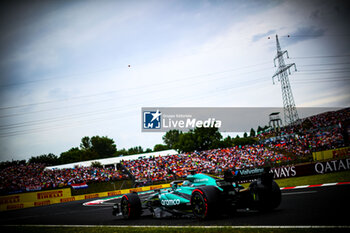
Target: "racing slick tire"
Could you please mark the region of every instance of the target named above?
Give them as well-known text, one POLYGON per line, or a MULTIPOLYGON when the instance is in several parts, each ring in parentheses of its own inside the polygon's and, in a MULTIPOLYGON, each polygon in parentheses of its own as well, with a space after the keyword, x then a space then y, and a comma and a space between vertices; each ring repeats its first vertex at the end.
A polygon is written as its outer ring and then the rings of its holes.
POLYGON ((141 214, 142 210, 141 206, 141 202, 139 197, 137 193, 129 193, 122 196, 121 203, 120 202, 122 216, 126 219, 133 219, 138 218, 141 214))
POLYGON ((252 203, 253 201, 252 207, 260 211, 270 211, 276 208, 280 205, 281 201, 281 193, 280 189, 278 185, 275 181, 272 181, 271 186, 267 186, 262 184, 258 184, 258 183, 259 182, 255 181, 250 184, 249 188, 252 195, 252 203))
POLYGON ((203 186, 205 187, 200 187, 193 190, 191 197, 191 204, 192 212, 195 217, 200 219, 204 219, 213 218, 217 213, 219 209, 220 191, 214 186, 203 186))

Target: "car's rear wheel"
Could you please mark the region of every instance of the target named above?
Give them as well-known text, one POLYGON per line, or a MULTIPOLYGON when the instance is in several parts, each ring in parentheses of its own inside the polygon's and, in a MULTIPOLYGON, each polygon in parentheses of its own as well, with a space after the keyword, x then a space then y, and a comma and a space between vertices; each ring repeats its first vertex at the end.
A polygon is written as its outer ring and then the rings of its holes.
POLYGON ((195 217, 202 219, 205 219, 214 217, 217 212, 218 208, 219 198, 220 192, 216 187, 212 186, 207 186, 199 188, 198 188, 193 191, 191 197, 191 203, 192 211, 195 217))
POLYGON ((141 214, 141 202, 139 196, 135 193, 124 194, 121 200, 121 212, 124 218, 127 219, 131 219, 138 218, 141 214))
POLYGON ((260 211, 269 211, 276 208, 280 205, 281 201, 281 192, 278 184, 274 181, 273 180, 271 186, 268 187, 261 184, 260 185, 255 181, 250 184, 249 188, 252 195, 253 201, 253 208, 257 209, 260 211))

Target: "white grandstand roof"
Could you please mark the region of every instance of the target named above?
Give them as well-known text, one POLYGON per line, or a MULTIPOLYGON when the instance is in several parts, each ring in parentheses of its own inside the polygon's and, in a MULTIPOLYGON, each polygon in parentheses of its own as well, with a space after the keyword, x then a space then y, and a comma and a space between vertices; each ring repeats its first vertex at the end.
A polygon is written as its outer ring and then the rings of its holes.
POLYGON ((58 169, 73 168, 77 166, 80 167, 90 167, 92 162, 100 162, 102 166, 103 165, 113 165, 118 163, 123 160, 133 160, 141 158, 148 158, 152 156, 161 156, 174 155, 179 153, 175 150, 163 150, 165 151, 161 151, 146 153, 131 155, 116 157, 107 158, 95 160, 84 161, 66 164, 46 167, 46 169, 50 169, 50 170, 54 169, 58 169))

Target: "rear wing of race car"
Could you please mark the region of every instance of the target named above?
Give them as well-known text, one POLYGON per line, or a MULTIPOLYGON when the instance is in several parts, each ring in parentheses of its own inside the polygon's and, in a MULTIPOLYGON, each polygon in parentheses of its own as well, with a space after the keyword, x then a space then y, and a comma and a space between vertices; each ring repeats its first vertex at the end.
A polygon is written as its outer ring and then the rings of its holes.
POLYGON ((236 169, 231 170, 231 169, 225 171, 224 176, 224 180, 233 183, 240 183, 244 181, 250 182, 249 181, 260 179, 262 183, 271 184, 273 177, 273 173, 271 173, 271 168, 269 167, 264 167, 262 168, 246 169, 242 169, 234 170, 236 169))

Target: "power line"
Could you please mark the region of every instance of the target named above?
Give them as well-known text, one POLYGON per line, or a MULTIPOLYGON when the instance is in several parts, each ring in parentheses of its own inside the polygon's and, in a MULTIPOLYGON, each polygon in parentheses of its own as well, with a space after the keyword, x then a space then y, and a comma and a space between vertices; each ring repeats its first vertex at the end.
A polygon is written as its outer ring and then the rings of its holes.
MULTIPOLYGON (((52 111, 60 109, 64 109, 70 107, 75 107, 83 105, 85 105, 88 103, 84 103, 80 104, 66 107, 58 108, 57 107, 53 109, 43 110, 38 111, 28 112, 17 114, 12 114, 0 116, 0 118, 7 117, 23 115, 48 111, 52 111)), ((117 91, 113 91, 109 92, 97 94, 85 96, 76 97, 76 99, 77 99, 96 96, 110 94, 115 92, 117 91)), ((244 75, 262 71, 271 69, 269 68, 265 68, 263 69, 255 70, 243 73, 237 74, 240 75, 244 75)), ((149 90, 148 92, 144 92, 140 94, 136 95, 130 95, 127 97, 135 97, 153 93, 155 91, 149 90)), ((109 99, 105 99, 98 101, 89 102, 88 104, 116 100, 111 98, 109 99)), ((232 76, 228 76, 226 77, 220 77, 212 79, 205 81, 214 81, 219 79, 223 79, 232 78, 232 76)), ((27 105, 15 106, 12 108, 19 107, 24 107, 33 106, 34 104, 27 105)), ((55 101, 51 101, 49 102, 43 102, 37 103, 38 105, 43 104, 57 102, 55 101)), ((122 90, 120 91, 126 91, 130 92, 130 90, 135 89, 139 89, 140 87, 136 88, 134 88, 122 90)), ((191 84, 199 84, 204 83, 200 80, 199 82, 193 83, 191 84)), ((166 83, 161 83, 164 84, 168 85, 172 82, 168 82, 166 83)), ((148 88, 142 87, 142 89, 147 89, 148 91, 148 88)), ((65 101, 68 99, 64 99, 61 101, 65 101)), ((179 84, 182 86, 182 83, 179 84)))
POLYGON ((346 65, 350 64, 350 62, 342 62, 338 63, 325 63, 311 64, 303 65, 297 67, 312 66, 323 66, 338 65, 346 65))
MULTIPOLYGON (((45 123, 58 122, 56 121, 68 120, 73 119, 77 117, 86 117, 88 116, 102 114, 116 111, 120 111, 125 108, 131 106, 129 105, 124 105, 106 109, 105 108, 92 111, 83 112, 79 113, 50 118, 35 120, 17 123, 9 124, 1 126, 0 125, 0 130, 4 130, 14 128, 31 126, 40 124, 45 123)), ((237 86, 233 87, 226 87, 222 89, 217 89, 211 93, 219 92, 230 89, 237 88, 239 87, 237 86)), ((263 80, 260 77, 259 79, 251 80, 246 80, 240 83, 246 83, 250 84, 251 82, 255 82, 263 80)), ((138 106, 140 104, 134 104, 134 106, 138 106)), ((165 98, 161 98, 162 101, 165 98)))
MULTIPOLYGON (((348 80, 320 80, 322 81, 317 80, 305 81, 300 80, 302 81, 295 81, 291 82, 294 84, 292 85, 297 84, 313 84, 317 81, 318 83, 342 83, 348 80)), ((326 84, 328 85, 330 84, 326 84)))
MULTIPOLYGON (((104 114, 117 111, 121 112, 127 109, 131 109, 129 104, 126 106, 130 108, 125 108, 125 106, 120 106, 110 109, 103 111, 99 111, 86 112, 77 114, 73 114, 68 116, 52 118, 44 119, 33 121, 24 122, 3 126, 2 130, 6 130, 18 128, 28 127, 51 123, 56 123, 60 121, 72 120, 79 116, 79 123, 82 117, 83 118, 101 114, 104 114)), ((237 88, 241 88, 243 86, 234 86, 232 87, 227 87, 219 89, 213 90, 213 92, 201 95, 196 95, 193 99, 202 99, 206 96, 212 96, 213 93, 220 92, 214 96, 217 96, 224 93, 225 91, 237 88)), ((0 137, 13 136, 21 135, 22 133, 26 134, 32 132, 31 129, 26 129, 9 132, 0 133, 0 137)), ((261 81, 269 80, 265 76, 264 78, 260 78, 252 80, 246 80, 239 83, 244 85, 244 84, 248 85, 257 84, 261 81)), ((188 97, 186 96, 180 98, 176 97, 175 103, 179 103, 179 100, 184 99, 188 101, 188 97)), ((42 128, 37 128, 33 130, 39 129, 41 131, 46 131, 51 129, 51 127, 46 127, 42 128)), ((162 98, 158 100, 165 100, 162 98)), ((136 106, 140 104, 134 104, 136 106)), ((62 125, 65 126, 66 124, 62 125)))
MULTIPOLYGON (((108 91, 110 92, 95 93, 95 94, 79 96, 61 99, 59 100, 47 101, 32 103, 20 105, 8 106, 4 107, 0 107, 0 110, 19 108, 34 106, 39 105, 50 104, 54 103, 67 101, 71 100, 87 98, 94 97, 102 95, 114 94, 123 91, 125 91, 125 89, 118 89, 120 90, 108 91)), ((210 76, 218 74, 226 73, 234 71, 241 69, 244 69, 253 67, 261 65, 268 64, 268 62, 264 62, 260 63, 257 63, 257 64, 240 67, 237 68, 220 71, 202 74, 190 76, 188 77, 172 80, 165 82, 156 84, 154 85, 158 85, 167 84, 171 82, 175 82, 206 76, 210 76)), ((294 58, 299 59, 318 58, 341 57, 350 57, 350 55, 331 55, 327 56, 319 56, 297 57, 291 57, 294 58)), ((99 70, 85 73, 86 74, 89 73, 96 73, 101 72, 105 70, 112 70, 117 68, 106 68, 99 70)), ((348 63, 331 63, 329 64, 319 64, 321 65, 325 65, 346 64, 350 64, 348 63)), ((145 88, 144 86, 140 87, 134 87, 130 89, 136 89, 145 88)), ((35 80, 33 81, 28 81, 31 82, 38 82, 41 80, 35 80)), ((67 75, 70 76, 79 75, 77 74, 73 74, 71 75, 67 75)), ((53 78, 51 79, 43 79, 44 81, 48 80, 52 80, 53 78)), ((305 66, 312 66, 310 65, 302 65, 305 66)), ((79 74, 81 75, 84 74, 84 73, 79 74)), ((152 87, 154 86, 153 84, 152 87)))
POLYGON ((5 88, 13 86, 23 85, 28 84, 42 82, 54 80, 60 80, 73 77, 76 76, 82 76, 86 77, 86 75, 94 74, 112 70, 116 70, 121 69, 123 68, 120 66, 119 67, 115 67, 105 68, 100 69, 86 72, 76 73, 70 74, 66 74, 54 76, 47 78, 31 80, 14 83, 11 83, 0 85, 0 88, 5 88))
POLYGON ((349 68, 347 67, 345 68, 334 68, 318 69, 311 69, 301 70, 299 69, 300 72, 310 72, 325 71, 346 71, 350 70, 350 66, 349 68))
MULTIPOLYGON (((80 116, 85 114, 86 117, 90 117, 96 115, 116 111, 112 109, 101 109, 92 111, 80 113, 72 115, 67 115, 56 118, 43 119, 42 121, 38 120, 37 122, 23 122, 15 124, 5 126, 2 130, 13 129, 5 127, 18 127, 16 128, 24 127, 28 127, 42 124, 46 124, 54 122, 58 120, 63 121, 74 119, 80 116)), ((167 85, 172 82, 177 82, 181 80, 188 80, 188 79, 206 76, 214 76, 214 79, 206 80, 207 81, 211 81, 215 80, 220 79, 232 78, 232 76, 224 77, 215 77, 215 75, 224 73, 228 73, 232 71, 253 67, 265 64, 267 64, 267 62, 241 67, 233 69, 202 74, 184 78, 173 80, 169 82, 160 83, 161 85, 165 84, 167 85)), ((110 94, 116 93, 118 91, 110 91, 108 92, 98 93, 89 95, 73 97, 60 100, 35 103, 19 106, 11 106, 8 108, 15 107, 32 106, 36 104, 41 104, 54 103, 58 101, 66 101, 74 99, 78 99, 110 94)), ((269 69, 271 68, 263 68, 265 69, 260 69, 239 74, 237 75, 243 75, 251 73, 258 72, 269 69)), ((265 81, 261 78, 253 80, 249 80, 246 82, 256 82, 254 83, 265 81)), ((233 88, 226 88, 218 90, 221 91, 228 90, 233 88)), ((136 89, 143 88, 143 89, 146 87, 136 87, 130 89, 136 89)), ((329 63, 328 65, 342 64, 340 63, 329 63)), ((325 79, 321 82, 329 81, 325 79)), ((325 65, 328 63, 320 64, 321 65, 325 65)), ((126 106, 118 106, 121 108, 126 106)), ((93 103, 101 102, 97 101, 93 103)), ((56 111, 57 109, 51 109, 56 111)), ((142 95, 149 93, 147 92, 142 95)), ((139 94, 135 96, 140 96, 139 94)), ((108 100, 113 100, 112 98, 108 100)), ((77 104, 73 106, 78 106, 77 104)), ((46 110, 42 110, 41 112, 46 110)))
MULTIPOLYGON (((297 37, 320 37, 321 35, 320 34, 308 35, 304 35, 301 34, 297 35, 289 35, 279 36, 282 37, 286 37, 290 38, 297 37)), ((331 37, 350 37, 350 34, 328 34, 324 35, 323 34, 322 36, 331 37)))
MULTIPOLYGON (((35 106, 36 105, 41 105, 62 102, 74 99, 80 99, 94 97, 103 95, 114 94, 123 91, 128 91, 135 89, 144 89, 149 87, 141 86, 140 87, 124 88, 117 90, 99 93, 97 93, 89 95, 78 96, 74 97, 66 98, 58 100, 48 101, 39 102, 27 104, 10 106, 2 107, 0 107, 0 110, 19 108, 35 106)), ((227 73, 235 71, 242 69, 245 69, 262 65, 267 64, 269 63, 267 62, 261 62, 263 63, 259 63, 252 65, 240 67, 226 70, 207 73, 196 75, 194 75, 182 78, 168 81, 161 82, 156 84, 152 84, 152 87, 158 86, 160 85, 172 83, 186 80, 191 79, 199 78, 205 76, 211 76, 219 74, 227 73)), ((251 71, 247 73, 257 72, 255 71, 251 71)))
MULTIPOLYGON (((65 109, 69 108, 76 107, 89 104, 90 105, 94 103, 98 103, 103 102, 116 100, 113 98, 108 98, 110 99, 105 99, 98 101, 93 101, 88 103, 84 103, 75 105, 60 107, 61 108, 56 107, 51 109, 42 110, 29 112, 19 113, 11 114, 0 116, 0 118, 10 117, 27 115, 28 114, 38 113, 50 111, 56 111, 61 109, 65 109)), ((149 91, 140 94, 128 96, 129 97, 133 97, 144 96, 142 95, 153 93, 153 91, 149 91)), ((265 69, 261 69, 253 71, 247 72, 238 75, 243 75, 245 74, 257 72, 269 69, 270 68, 263 68, 265 69)), ((232 76, 227 76, 229 77, 221 77, 212 79, 206 81, 212 81, 220 79, 223 79, 232 78, 232 76)), ((101 95, 103 94, 114 93, 114 91, 112 92, 102 93, 101 95)), ((101 94, 96 94, 94 95, 89 95, 92 96, 96 96, 101 94)), ((162 89, 161 91, 167 91, 163 89, 162 89)), ((203 82, 201 81, 200 81, 199 84, 203 82)), ((85 97, 86 96, 81 96, 81 97, 85 97)), ((80 97, 76 97, 79 98, 81 98, 80 97)), ((308 71, 310 70, 305 70, 308 71)))
POLYGON ((342 55, 328 55, 312 56, 308 56, 294 57, 290 57, 290 59, 307 59, 322 58, 327 58, 342 57, 350 57, 350 55, 349 54, 346 54, 342 55))
POLYGON ((331 74, 342 73, 346 73, 350 72, 350 70, 345 70, 341 71, 342 70, 338 71, 319 71, 321 72, 313 71, 308 71, 310 72, 305 71, 301 71, 296 73, 296 74, 303 75, 310 75, 321 74, 319 75, 326 74, 331 74))
MULTIPOLYGON (((26 115, 35 113, 39 113, 51 111, 56 111, 61 109, 65 109, 85 105, 90 105, 94 103, 98 103, 102 102, 113 101, 116 99, 114 98, 108 98, 110 99, 105 99, 97 101, 91 101, 93 102, 79 104, 61 107, 57 107, 49 109, 43 110, 33 111, 29 112, 27 111, 23 113, 17 113, 4 115, 0 116, 0 118, 13 117, 26 115)), ((148 91, 134 95, 128 95, 129 98, 136 97, 151 94, 155 91, 152 90, 148 90, 148 91)), ((230 78, 232 79, 232 76, 229 76, 225 77, 220 77, 208 80, 209 82, 218 80, 218 79, 222 80, 230 78)), ((258 72, 269 69, 271 68, 263 68, 265 69, 261 69, 252 71, 245 73, 243 75, 251 73, 258 72)), ((198 85, 203 84, 207 85, 204 83, 200 80, 200 81, 193 83, 190 84, 192 85, 196 84, 198 85)), ((169 91, 166 89, 162 89, 157 91, 158 94, 161 91, 169 91)), ((174 90, 175 86, 172 86, 173 91, 174 90)), ((182 83, 180 83, 180 84, 182 88, 182 83)), ((243 74, 238 74, 238 75, 242 75, 243 74)))
POLYGON ((329 80, 334 79, 350 79, 350 76, 325 76, 327 77, 317 76, 317 78, 312 76, 311 77, 309 76, 304 76, 306 77, 300 76, 294 76, 296 77, 292 80, 299 80, 299 78, 302 78, 303 80, 307 79, 305 80, 312 79, 320 80, 331 79, 329 80))
POLYGON ((350 77, 340 77, 338 78, 327 78, 323 79, 317 78, 312 78, 300 80, 294 80, 293 83, 296 82, 311 82, 309 81, 314 82, 326 82, 341 81, 345 81, 350 80, 350 77))
POLYGON ((19 108, 35 106, 37 105, 41 105, 53 103, 62 102, 69 100, 76 99, 88 98, 93 97, 114 93, 117 91, 107 91, 109 92, 105 92, 93 94, 80 96, 73 97, 61 99, 60 100, 46 101, 39 102, 27 104, 19 105, 10 106, 4 107, 0 107, 0 110, 12 109, 19 108))
MULTIPOLYGON (((71 124, 63 123, 59 125, 48 127, 41 127, 33 129, 26 129, 9 132, 0 133, 0 137, 4 137, 17 136, 19 135, 35 133, 49 131, 56 129, 61 129, 69 127, 77 127, 94 121, 109 120, 113 120, 120 119, 120 117, 116 118, 112 118, 111 119, 109 115, 108 118, 104 117, 83 120, 79 118, 77 123, 71 124)), ((206 96, 212 96, 213 92, 214 93, 220 92, 214 96, 225 94, 225 90, 226 91, 237 88, 241 88, 243 85, 239 85, 241 86, 227 87, 215 90, 211 93, 201 95, 197 95, 189 99, 191 100, 198 99, 202 99, 206 96)), ((268 77, 262 77, 252 80, 246 80, 238 84, 250 85, 258 84, 262 81, 268 80, 268 77)), ((177 103, 183 99, 189 101, 188 95, 181 98, 176 98, 175 103, 177 103)), ((306 83, 305 84, 312 83, 302 80, 297 81, 293 81, 293 83, 300 84, 306 83)), ((123 106, 119 106, 119 108, 124 108, 117 112, 121 113, 122 112, 126 112, 124 111, 132 108, 125 109, 123 106)), ((65 121, 71 119, 62 119, 59 121, 65 121)), ((87 117, 90 117, 97 114, 92 114, 87 117)), ((28 125, 27 127, 32 126, 36 126, 34 125, 28 125)), ((104 112, 101 114, 105 114, 109 112, 105 112, 104 112)), ((57 118, 54 122, 58 122, 57 118)), ((116 112, 113 110, 109 111, 112 112, 116 112)), ((164 100, 163 98, 158 100, 164 100)), ((72 119, 76 119, 73 116, 72 119)), ((311 82, 314 83, 314 81, 311 82)), ((137 105, 139 104, 134 104, 137 105)))

